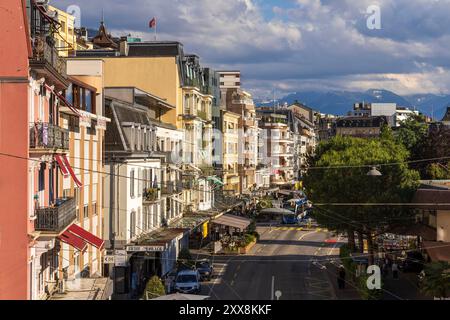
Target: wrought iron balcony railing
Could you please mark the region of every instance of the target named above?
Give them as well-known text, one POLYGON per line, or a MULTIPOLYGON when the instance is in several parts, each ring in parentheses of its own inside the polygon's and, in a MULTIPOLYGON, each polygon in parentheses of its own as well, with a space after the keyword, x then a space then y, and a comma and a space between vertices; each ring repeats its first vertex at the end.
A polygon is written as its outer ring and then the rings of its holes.
POLYGON ((50 123, 37 122, 30 124, 30 149, 37 150, 69 150, 69 131, 65 129, 50 123))
POLYGON ((74 198, 69 198, 65 199, 57 199, 54 207, 37 208, 35 211, 36 215, 35 226, 35 230, 48 233, 60 234, 76 220, 76 203, 74 198))
POLYGON ((55 47, 55 46, 50 44, 52 40, 47 40, 47 37, 39 37, 34 38, 33 45, 33 56, 30 60, 30 64, 33 66, 37 65, 41 65, 45 67, 49 67, 52 71, 56 71, 56 73, 65 78, 67 77, 66 68, 66 62, 63 58, 59 57, 58 52, 55 47))

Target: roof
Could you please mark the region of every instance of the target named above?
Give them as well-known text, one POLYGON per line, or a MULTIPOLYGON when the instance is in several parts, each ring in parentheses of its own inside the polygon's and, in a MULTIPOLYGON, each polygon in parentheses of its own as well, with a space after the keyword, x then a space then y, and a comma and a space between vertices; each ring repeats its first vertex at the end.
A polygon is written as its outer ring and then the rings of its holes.
POLYGON ((212 223, 228 226, 229 226, 242 230, 246 229, 250 224, 251 220, 247 218, 237 216, 229 214, 225 214, 218 218, 213 220, 212 223))
POLYGON ((185 233, 187 229, 174 228, 172 229, 167 229, 157 230, 146 234, 142 236, 135 242, 139 245, 165 245, 169 243, 173 240, 181 236, 185 233))
POLYGON ((441 210, 450 210, 450 190, 426 189, 418 189, 411 203, 418 204, 417 207, 422 209, 441 210))
POLYGON ((433 262, 441 261, 445 261, 450 262, 450 243, 443 242, 425 241, 423 243, 424 248, 427 252, 433 262))

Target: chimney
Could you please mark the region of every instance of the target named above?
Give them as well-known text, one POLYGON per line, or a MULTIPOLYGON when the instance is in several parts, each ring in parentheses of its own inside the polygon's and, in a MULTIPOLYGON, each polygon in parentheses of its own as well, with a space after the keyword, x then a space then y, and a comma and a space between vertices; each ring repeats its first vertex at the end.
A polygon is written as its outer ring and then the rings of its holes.
POLYGON ((120 56, 128 56, 128 51, 129 49, 127 40, 127 36, 124 36, 120 38, 120 43, 119 47, 120 51, 120 56))

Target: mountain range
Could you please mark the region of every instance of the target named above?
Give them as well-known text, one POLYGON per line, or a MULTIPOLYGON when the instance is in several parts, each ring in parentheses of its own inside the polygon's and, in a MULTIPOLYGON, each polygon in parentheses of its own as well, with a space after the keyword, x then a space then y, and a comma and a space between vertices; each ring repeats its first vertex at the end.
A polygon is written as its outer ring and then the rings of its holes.
MULTIPOLYGON (((390 91, 382 89, 372 89, 362 92, 338 91, 302 91, 289 94, 282 98, 275 101, 275 103, 280 105, 293 103, 297 101, 323 113, 339 115, 344 115, 353 109, 353 105, 358 102, 379 103, 395 103, 399 106, 408 107, 412 109, 418 110, 424 114, 431 116, 433 115, 436 119, 441 119, 444 115, 447 108, 450 104, 450 95, 424 94, 419 94, 402 96, 390 91)), ((255 99, 255 103, 259 106, 272 106, 274 102, 255 99)))

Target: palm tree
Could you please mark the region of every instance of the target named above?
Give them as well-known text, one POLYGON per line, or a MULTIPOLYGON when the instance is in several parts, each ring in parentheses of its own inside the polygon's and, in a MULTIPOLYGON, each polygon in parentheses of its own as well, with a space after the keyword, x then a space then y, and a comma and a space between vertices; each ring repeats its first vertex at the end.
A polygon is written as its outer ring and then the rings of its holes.
POLYGON ((440 261, 438 262, 434 262, 426 265, 424 271, 424 275, 421 280, 422 290, 425 294, 440 298, 448 298, 450 293, 450 265, 448 262, 440 261))

